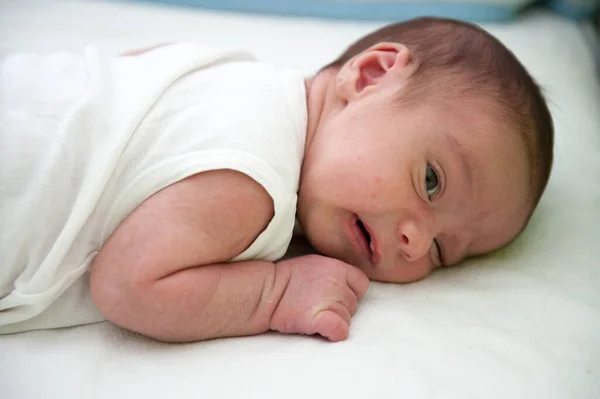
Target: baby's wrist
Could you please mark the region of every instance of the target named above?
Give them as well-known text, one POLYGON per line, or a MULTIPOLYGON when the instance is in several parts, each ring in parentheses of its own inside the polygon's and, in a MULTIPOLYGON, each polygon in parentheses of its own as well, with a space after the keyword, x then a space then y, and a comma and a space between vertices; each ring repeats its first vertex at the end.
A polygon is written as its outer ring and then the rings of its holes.
POLYGON ((263 289, 263 296, 260 301, 265 304, 265 307, 268 307, 268 312, 269 316, 268 327, 271 331, 273 329, 274 319, 273 321, 274 315, 280 304, 281 300, 285 294, 287 288, 288 288, 291 277, 291 267, 286 261, 282 261, 273 264, 273 277, 272 282, 267 288, 267 283, 263 289))

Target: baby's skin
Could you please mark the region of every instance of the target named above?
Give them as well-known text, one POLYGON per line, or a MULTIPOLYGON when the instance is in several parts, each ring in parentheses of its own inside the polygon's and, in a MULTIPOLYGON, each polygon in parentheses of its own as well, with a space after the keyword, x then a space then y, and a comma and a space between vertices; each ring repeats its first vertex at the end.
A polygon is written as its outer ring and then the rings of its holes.
MULTIPOLYGON (((338 69, 326 69, 306 82, 308 125, 298 200, 297 217, 309 243, 322 255, 305 255, 273 263, 261 260, 227 263, 250 246, 274 216, 273 203, 266 191, 250 177, 228 169, 200 173, 169 186, 146 200, 114 231, 97 256, 91 270, 91 293, 95 304, 105 317, 118 325, 164 341, 193 341, 219 337, 249 335, 275 330, 283 333, 318 334, 332 341, 346 340, 359 300, 366 293, 370 280, 404 283, 420 280, 439 267, 454 265, 466 257, 491 251, 509 243, 523 228, 531 212, 528 163, 522 143, 514 135, 496 133, 507 128, 487 112, 478 112, 478 107, 489 111, 489 101, 474 94, 460 102, 429 101, 402 107, 396 98, 408 86, 415 70, 408 48, 399 43, 376 43, 338 69)), ((128 53, 132 57, 144 51, 128 53)))

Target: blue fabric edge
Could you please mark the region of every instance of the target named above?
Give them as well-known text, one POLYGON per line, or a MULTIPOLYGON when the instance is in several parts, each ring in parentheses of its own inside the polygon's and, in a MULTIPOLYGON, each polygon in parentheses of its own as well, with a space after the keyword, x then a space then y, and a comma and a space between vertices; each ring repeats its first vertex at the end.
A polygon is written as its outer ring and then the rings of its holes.
POLYGON ((483 22, 504 22, 513 20, 520 8, 500 5, 487 5, 472 3, 453 3, 421 2, 395 3, 367 3, 335 1, 301 0, 188 0, 142 0, 142 2, 158 3, 202 8, 214 10, 235 11, 276 15, 311 17, 337 19, 395 21, 404 20, 422 16, 433 16, 483 22))
POLYGON ((597 8, 592 8, 580 7, 572 4, 567 0, 548 0, 547 5, 552 9, 560 14, 572 19, 583 19, 592 17, 597 12, 597 8))

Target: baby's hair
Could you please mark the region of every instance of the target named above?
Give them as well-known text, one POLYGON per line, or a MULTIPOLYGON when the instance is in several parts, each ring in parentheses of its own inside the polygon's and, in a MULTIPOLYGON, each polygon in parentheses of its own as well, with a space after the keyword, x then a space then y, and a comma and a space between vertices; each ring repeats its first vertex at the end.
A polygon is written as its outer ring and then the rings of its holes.
POLYGON ((475 95, 475 100, 481 105, 480 99, 490 98, 491 111, 500 117, 500 121, 517 129, 525 143, 531 167, 531 200, 532 210, 537 205, 548 182, 553 160, 553 121, 540 88, 511 51, 492 35, 476 25, 456 20, 428 17, 424 17, 386 26, 360 39, 352 45, 336 60, 322 69, 340 68, 348 61, 376 44, 383 42, 400 43, 408 48, 410 61, 415 68, 411 80, 400 94, 402 103, 444 97, 454 99, 465 93, 475 95))

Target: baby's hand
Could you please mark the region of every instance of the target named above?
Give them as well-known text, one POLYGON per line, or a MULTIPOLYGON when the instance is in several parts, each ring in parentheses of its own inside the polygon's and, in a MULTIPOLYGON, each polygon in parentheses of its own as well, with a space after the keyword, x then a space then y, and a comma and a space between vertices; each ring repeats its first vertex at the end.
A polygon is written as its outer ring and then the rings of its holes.
POLYGON ((368 289, 369 281, 365 274, 357 268, 335 259, 317 255, 307 255, 283 261, 277 264, 278 269, 290 268, 277 271, 290 273, 289 282, 282 297, 271 318, 270 329, 279 331, 283 333, 319 334, 333 341, 341 341, 348 337, 351 316, 356 312, 358 299, 364 295, 368 289))

